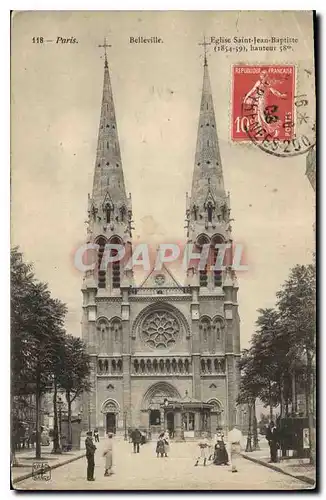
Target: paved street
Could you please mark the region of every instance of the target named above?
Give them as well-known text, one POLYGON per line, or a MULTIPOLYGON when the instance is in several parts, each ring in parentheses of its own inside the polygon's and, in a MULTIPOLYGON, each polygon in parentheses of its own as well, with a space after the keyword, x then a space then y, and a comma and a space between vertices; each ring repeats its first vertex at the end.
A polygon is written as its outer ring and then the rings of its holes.
POLYGON ((212 490, 254 490, 261 489, 286 490, 305 489, 310 488, 308 484, 244 459, 240 457, 238 473, 232 473, 229 467, 211 465, 204 467, 194 467, 194 458, 198 449, 195 442, 181 443, 171 443, 170 457, 166 458, 156 458, 155 449, 155 443, 151 442, 141 447, 140 454, 132 454, 132 445, 121 440, 114 440, 114 474, 110 477, 104 477, 104 458, 102 457, 103 441, 99 443, 95 458, 95 482, 86 482, 86 458, 80 459, 51 471, 52 475, 50 481, 36 481, 31 478, 16 484, 15 488, 22 489, 57 490, 107 490, 154 489, 163 490, 178 489, 195 490, 199 489, 212 490))

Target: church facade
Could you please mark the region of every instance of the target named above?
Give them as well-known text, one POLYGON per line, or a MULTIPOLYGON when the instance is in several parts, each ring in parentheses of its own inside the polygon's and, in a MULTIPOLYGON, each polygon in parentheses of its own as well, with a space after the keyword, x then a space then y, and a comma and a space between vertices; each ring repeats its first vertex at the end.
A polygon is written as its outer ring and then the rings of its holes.
POLYGON ((232 246, 230 219, 230 200, 225 191, 207 60, 205 56, 193 179, 190 196, 186 195, 186 243, 194 245, 194 252, 208 252, 207 265, 199 271, 190 259, 183 284, 179 283, 165 265, 157 272, 154 268, 140 286, 135 284, 132 270, 126 270, 119 260, 106 267, 102 265, 107 243, 124 245, 128 256, 132 254, 132 202, 125 189, 123 170, 107 56, 105 56, 103 92, 92 196, 89 195, 87 242, 98 244, 97 268, 86 271, 82 285, 83 301, 82 336, 88 347, 92 369, 91 375, 92 391, 83 398, 83 415, 85 428, 98 428, 102 434, 107 431, 122 432, 127 428, 136 427, 153 432, 168 428, 176 436, 197 436, 203 431, 215 431, 218 426, 228 429, 237 422, 236 401, 240 378, 237 362, 240 355, 240 324, 237 299, 238 285, 231 259, 223 271, 216 266, 221 244, 232 246))

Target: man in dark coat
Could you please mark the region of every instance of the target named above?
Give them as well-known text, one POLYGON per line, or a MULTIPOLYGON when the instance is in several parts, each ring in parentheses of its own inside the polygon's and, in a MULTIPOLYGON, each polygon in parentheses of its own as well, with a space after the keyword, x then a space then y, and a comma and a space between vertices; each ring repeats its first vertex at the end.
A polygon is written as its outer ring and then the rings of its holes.
POLYGON ((95 429, 94 430, 94 438, 95 442, 99 442, 99 432, 97 428, 95 429))
POLYGON ((132 431, 131 436, 133 444, 134 453, 139 453, 139 450, 142 437, 141 432, 137 428, 132 431))
POLYGON ((85 442, 86 451, 87 467, 87 480, 90 481, 94 481, 94 469, 95 465, 94 458, 96 447, 93 442, 92 437, 92 432, 88 430, 87 435, 85 442))
POLYGON ((270 448, 270 456, 271 460, 269 460, 273 463, 277 463, 277 453, 279 437, 278 436, 278 432, 275 426, 274 422, 271 422, 267 430, 266 437, 268 441, 270 448))

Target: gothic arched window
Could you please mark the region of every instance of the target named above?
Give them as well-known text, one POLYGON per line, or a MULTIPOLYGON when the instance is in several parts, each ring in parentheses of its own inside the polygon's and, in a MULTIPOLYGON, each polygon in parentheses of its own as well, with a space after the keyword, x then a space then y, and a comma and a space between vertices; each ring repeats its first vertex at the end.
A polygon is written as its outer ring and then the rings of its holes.
MULTIPOLYGON (((120 288, 121 277, 120 260, 119 260, 112 262, 112 288, 117 289, 115 288, 120 288)), ((113 238, 110 242, 110 243, 115 244, 121 244, 121 241, 117 238, 113 238)), ((111 251, 111 256, 113 257, 117 256, 119 250, 113 249, 111 251)))
POLYGON ((213 206, 211 202, 210 201, 207 205, 208 222, 212 222, 213 212, 213 206))
POLYGON ((176 317, 168 311, 162 311, 160 310, 149 313, 145 318, 142 324, 141 331, 141 335, 144 342, 153 349, 167 349, 175 344, 178 335, 180 331, 180 326, 176 317))
POLYGON ((195 204, 194 203, 192 210, 195 222, 196 220, 197 222, 198 210, 198 206, 195 204))
POLYGON ((120 209, 121 222, 125 222, 126 211, 126 207, 123 205, 120 209))
POLYGON ((102 264, 104 266, 105 262, 102 263, 102 261, 105 248, 106 242, 105 238, 101 237, 95 242, 99 245, 98 252, 98 288, 105 288, 106 286, 106 269, 104 268, 102 270, 102 264))
POLYGON ((111 221, 112 216, 113 212, 113 208, 111 204, 107 203, 105 206, 105 211, 106 223, 110 223, 111 221))
MULTIPOLYGON (((218 245, 225 243, 223 237, 219 235, 215 235, 212 239, 212 263, 211 263, 214 268, 214 287, 221 287, 222 285, 222 267, 224 264, 224 262, 219 262, 219 248, 215 246, 218 245)), ((222 260, 225 260, 225 255, 224 253, 224 259, 222 260)))

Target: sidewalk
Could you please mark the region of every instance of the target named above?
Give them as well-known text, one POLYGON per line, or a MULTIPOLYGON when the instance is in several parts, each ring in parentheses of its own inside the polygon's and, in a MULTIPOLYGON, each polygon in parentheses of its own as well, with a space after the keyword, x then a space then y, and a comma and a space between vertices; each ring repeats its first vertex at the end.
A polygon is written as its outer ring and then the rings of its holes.
POLYGON ((33 464, 43 463, 47 465, 51 470, 85 456, 85 449, 66 452, 64 452, 60 455, 51 454, 52 445, 48 446, 42 446, 41 451, 41 459, 35 459, 35 449, 29 449, 20 451, 16 453, 16 458, 18 462, 18 466, 11 466, 11 479, 13 484, 33 476, 33 464))
POLYGON ((303 458, 302 459, 296 458, 283 458, 279 463, 269 463, 270 459, 269 450, 264 447, 263 449, 251 452, 242 452, 243 457, 253 462, 258 463, 269 468, 306 482, 314 486, 316 482, 316 467, 309 464, 309 459, 303 458))

